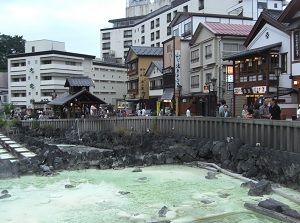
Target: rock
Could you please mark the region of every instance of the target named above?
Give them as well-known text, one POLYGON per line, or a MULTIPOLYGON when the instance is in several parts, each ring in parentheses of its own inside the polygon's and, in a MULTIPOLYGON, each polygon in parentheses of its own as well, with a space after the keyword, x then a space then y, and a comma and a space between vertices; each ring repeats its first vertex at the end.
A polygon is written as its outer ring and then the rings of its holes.
POLYGON ((215 176, 219 173, 212 172, 208 172, 207 174, 208 175, 204 177, 207 179, 219 179, 215 176))
POLYGON ((164 205, 158 213, 158 216, 161 217, 166 217, 167 212, 169 211, 167 207, 165 206, 164 205))
POLYGON ((0 192, 2 193, 0 194, 8 194, 8 190, 4 190, 0 192))
POLYGON ((210 204, 214 202, 215 201, 207 200, 201 200, 202 203, 206 204, 210 204))
POLYGON ((8 194, 4 194, 0 196, 0 199, 3 199, 11 197, 11 195, 7 193, 8 194))
POLYGON ((132 172, 142 172, 141 168, 137 168, 139 167, 135 168, 132 172))
POLYGON ((121 194, 121 195, 125 195, 130 193, 131 192, 122 191, 117 192, 121 194))
POLYGON ((227 194, 220 194, 219 197, 222 198, 226 198, 231 195, 229 194, 225 193, 227 194))
POLYGON ((251 188, 250 189, 248 192, 248 195, 253 196, 260 196, 268 194, 270 194, 272 190, 270 181, 262 180, 260 181, 251 188))
POLYGON ((255 185, 256 184, 252 181, 247 181, 249 182, 245 182, 241 184, 241 187, 253 188, 255 185))
POLYGON ((70 184, 66 184, 65 187, 65 188, 69 188, 67 189, 71 188, 75 188, 75 186, 70 184))

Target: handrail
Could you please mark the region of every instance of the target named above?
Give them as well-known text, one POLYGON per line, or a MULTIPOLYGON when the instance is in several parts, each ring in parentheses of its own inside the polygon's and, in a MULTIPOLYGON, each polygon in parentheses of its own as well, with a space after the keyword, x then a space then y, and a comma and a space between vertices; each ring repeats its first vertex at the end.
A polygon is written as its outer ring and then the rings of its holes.
MULTIPOLYGON (((270 148, 282 151, 300 153, 300 122, 296 121, 282 120, 253 119, 233 118, 207 117, 202 117, 194 116, 190 117, 176 116, 136 116, 134 117, 119 117, 101 118, 79 119, 60 119, 38 120, 41 127, 46 125, 54 128, 67 129, 73 129, 76 125, 76 130, 80 129, 81 133, 85 131, 112 131, 120 129, 145 133, 149 129, 153 132, 165 134, 174 134, 189 137, 205 138, 215 140, 227 140, 227 138, 238 138, 247 144, 270 148)), ((22 125, 32 127, 33 121, 22 121, 22 125)))

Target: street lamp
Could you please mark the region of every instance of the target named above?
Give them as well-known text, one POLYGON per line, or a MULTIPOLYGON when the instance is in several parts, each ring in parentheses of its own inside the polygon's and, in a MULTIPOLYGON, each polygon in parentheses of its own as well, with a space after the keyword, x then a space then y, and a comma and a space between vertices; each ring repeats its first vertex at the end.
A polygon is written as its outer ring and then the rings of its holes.
POLYGON ((180 100, 182 88, 182 85, 178 84, 177 86, 178 94, 176 106, 176 110, 177 116, 180 116, 180 100))
POLYGON ((215 95, 215 92, 214 91, 217 79, 216 78, 212 78, 211 77, 210 82, 206 82, 206 85, 208 85, 209 94, 208 97, 208 116, 211 116, 211 92, 210 94, 211 90, 210 85, 214 86, 213 87, 212 92, 213 90, 213 95, 215 95))
POLYGON ((277 76, 277 103, 279 99, 279 78, 281 74, 282 68, 277 65, 276 65, 275 69, 274 67, 276 78, 277 76))

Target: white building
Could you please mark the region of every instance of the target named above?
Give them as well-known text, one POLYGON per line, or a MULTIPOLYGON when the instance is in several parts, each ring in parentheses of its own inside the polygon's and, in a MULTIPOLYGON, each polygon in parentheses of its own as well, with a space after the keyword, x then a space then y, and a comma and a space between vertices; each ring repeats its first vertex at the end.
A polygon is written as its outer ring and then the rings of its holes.
POLYGON ((7 72, 0 72, 0 112, 2 109, 2 104, 4 103, 8 103, 8 76, 7 72))
MULTIPOLYGON (((162 47, 162 42, 173 36, 174 33, 169 25, 174 18, 179 12, 209 14, 214 14, 217 19, 221 15, 244 17, 255 21, 258 17, 263 8, 276 9, 280 10, 286 4, 285 1, 279 0, 275 1, 263 0, 207 0, 183 0, 163 1, 157 0, 149 3, 148 0, 141 1, 135 0, 131 0, 126 10, 128 13, 126 18, 115 19, 108 21, 114 24, 112 28, 100 29, 100 54, 102 58, 108 58, 112 57, 117 59, 123 61, 126 56, 130 46, 149 46, 162 47), (159 9, 152 11, 152 8, 155 9, 160 5, 161 5, 159 9), (152 5, 147 8, 148 4, 154 4, 152 5)), ((196 21, 192 25, 195 29, 200 21, 196 21)))
POLYGON ((98 62, 94 60, 95 56, 69 52, 65 51, 65 43, 49 40, 38 40, 36 41, 29 41, 25 43, 25 53, 8 55, 8 100, 14 104, 17 108, 40 109, 49 101, 65 92, 68 89, 64 87, 67 77, 76 77, 87 76, 96 82, 95 87, 91 92, 95 92, 96 96, 109 104, 113 104, 116 97, 121 99, 126 90, 126 86, 124 83, 127 79, 124 66, 98 62), (105 90, 103 86, 111 90, 105 90))
POLYGON ((123 96, 127 91, 127 83, 126 85, 127 77, 127 70, 125 65, 113 63, 105 62, 98 60, 93 60, 92 66, 92 73, 90 77, 93 81, 96 86, 89 91, 102 100, 109 104, 117 106, 119 100, 120 101, 123 100, 123 96))

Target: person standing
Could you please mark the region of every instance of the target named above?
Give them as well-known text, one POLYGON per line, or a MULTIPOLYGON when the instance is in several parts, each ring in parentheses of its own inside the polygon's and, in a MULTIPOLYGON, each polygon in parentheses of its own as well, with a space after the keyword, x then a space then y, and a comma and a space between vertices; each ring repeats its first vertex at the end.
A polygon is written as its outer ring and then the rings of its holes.
POLYGON ((254 103, 253 115, 252 115, 254 119, 260 119, 260 115, 259 108, 260 107, 259 103, 254 103))
POLYGON ((248 118, 246 117, 248 113, 248 106, 249 105, 245 104, 243 106, 242 114, 242 118, 248 118))
POLYGON ((281 110, 279 106, 278 107, 277 102, 273 97, 270 102, 270 104, 269 111, 271 115, 271 119, 276 120, 280 120, 281 118, 281 110))
POLYGON ((220 115, 222 117, 228 118, 226 117, 231 117, 231 114, 229 110, 228 111, 228 107, 226 104, 223 106, 223 110, 220 115))
POLYGON ((269 101, 266 97, 263 101, 263 105, 260 106, 259 110, 260 118, 263 119, 271 119, 271 116, 268 105, 269 101))
POLYGON ((221 114, 224 110, 224 106, 226 103, 227 102, 223 99, 219 102, 221 102, 221 106, 219 108, 219 116, 221 116, 221 114))
POLYGON ((189 117, 191 116, 190 106, 186 111, 186 116, 189 117))

